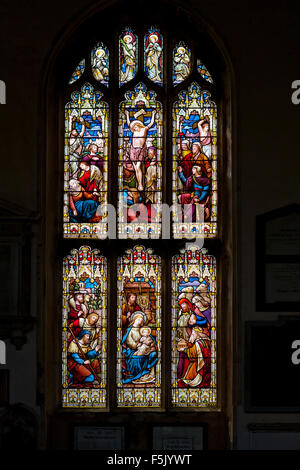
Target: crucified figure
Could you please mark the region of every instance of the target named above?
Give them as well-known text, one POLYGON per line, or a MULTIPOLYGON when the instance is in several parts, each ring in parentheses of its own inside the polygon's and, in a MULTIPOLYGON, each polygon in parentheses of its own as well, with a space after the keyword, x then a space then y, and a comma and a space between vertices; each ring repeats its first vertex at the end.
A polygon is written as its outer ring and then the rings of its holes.
POLYGON ((144 158, 146 154, 146 141, 148 130, 153 126, 155 119, 156 110, 153 110, 150 122, 146 127, 141 121, 136 120, 130 121, 129 115, 129 111, 125 110, 127 124, 130 130, 133 134, 132 143, 129 148, 129 157, 133 165, 135 172, 138 184, 138 191, 143 191, 142 171, 141 166, 144 158))

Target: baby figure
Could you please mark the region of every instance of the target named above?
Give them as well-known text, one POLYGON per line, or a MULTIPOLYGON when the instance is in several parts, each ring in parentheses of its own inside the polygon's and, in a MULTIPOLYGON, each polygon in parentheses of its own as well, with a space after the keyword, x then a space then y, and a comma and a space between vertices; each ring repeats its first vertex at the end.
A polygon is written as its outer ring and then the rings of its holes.
POLYGON ((150 335, 151 333, 151 328, 147 327, 142 327, 140 330, 141 335, 142 335, 137 345, 137 351, 132 355, 140 356, 145 355, 149 355, 151 352, 155 351, 155 343, 151 337, 150 335))

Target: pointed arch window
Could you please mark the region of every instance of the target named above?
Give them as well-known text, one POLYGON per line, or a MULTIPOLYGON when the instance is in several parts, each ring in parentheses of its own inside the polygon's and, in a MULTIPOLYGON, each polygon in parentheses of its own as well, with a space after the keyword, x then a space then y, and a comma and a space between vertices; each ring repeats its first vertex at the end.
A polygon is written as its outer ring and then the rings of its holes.
POLYGON ((217 275, 222 242, 218 225, 219 137, 218 97, 214 79, 203 62, 195 42, 179 35, 166 34, 158 24, 136 30, 132 24, 120 29, 116 40, 99 37, 70 75, 68 98, 65 107, 63 237, 68 243, 63 263, 62 406, 77 408, 113 408, 142 409, 167 408, 210 410, 219 407, 217 340, 219 332, 217 275), (170 240, 163 239, 163 204, 172 206, 170 240), (111 239, 108 212, 108 205, 116 208, 116 240, 111 239), (194 236, 198 246, 185 245, 194 236), (199 236, 205 240, 206 248, 199 247, 199 236))

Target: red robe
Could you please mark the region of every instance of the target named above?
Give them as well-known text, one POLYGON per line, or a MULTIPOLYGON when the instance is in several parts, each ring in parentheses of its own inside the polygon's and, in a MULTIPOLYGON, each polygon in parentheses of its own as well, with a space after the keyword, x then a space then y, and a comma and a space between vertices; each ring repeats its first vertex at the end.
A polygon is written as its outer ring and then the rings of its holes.
MULTIPOLYGON (((98 191, 98 188, 96 183, 94 179, 91 183, 90 179, 91 171, 90 169, 81 174, 80 177, 78 179, 81 185, 85 190, 85 191, 89 193, 93 193, 94 191, 98 191)), ((94 195, 94 196, 90 198, 98 202, 98 196, 94 195)))

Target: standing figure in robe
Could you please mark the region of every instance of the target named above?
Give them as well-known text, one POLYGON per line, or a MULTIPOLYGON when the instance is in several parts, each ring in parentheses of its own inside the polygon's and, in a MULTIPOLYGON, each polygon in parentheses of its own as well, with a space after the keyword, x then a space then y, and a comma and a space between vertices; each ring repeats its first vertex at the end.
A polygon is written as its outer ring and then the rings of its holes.
POLYGON ((155 82, 161 82, 161 68, 160 59, 162 52, 162 48, 159 43, 159 38, 157 34, 154 33, 149 35, 149 43, 147 47, 145 52, 146 58, 146 66, 148 70, 148 75, 151 80, 155 82))
POLYGON ((137 301, 137 295, 133 293, 130 293, 126 295, 126 302, 122 307, 122 325, 124 329, 128 326, 130 318, 134 312, 139 311, 141 311, 141 307, 137 304, 136 299, 137 301))
POLYGON ((121 83, 126 83, 134 78, 135 74, 136 66, 136 50, 135 39, 132 34, 125 34, 123 38, 120 39, 122 55, 123 60, 121 64, 120 79, 121 83))
POLYGON ((196 221, 197 216, 196 205, 199 204, 204 204, 204 215, 206 219, 209 217, 209 212, 207 212, 209 209, 208 200, 210 192, 210 180, 206 177, 202 177, 202 170, 200 166, 192 166, 192 176, 186 178, 183 173, 183 169, 179 166, 178 169, 179 173, 179 177, 183 184, 186 192, 178 196, 178 201, 182 206, 183 213, 183 217, 187 221, 192 222, 196 221))
POLYGON ((179 356, 178 367, 177 372, 178 386, 182 387, 205 388, 210 386, 211 372, 211 342, 209 337, 198 327, 194 327, 188 341, 180 340, 177 344, 177 350, 184 354, 179 356))
MULTIPOLYGON (((80 133, 74 128, 71 132, 69 142, 69 165, 70 177, 75 177, 78 170, 79 163, 81 159, 81 155, 83 150, 83 143, 82 139, 85 131, 85 120, 80 116, 79 120, 82 125, 81 128, 80 133)), ((73 120, 73 127, 75 124, 76 118, 74 115, 73 120)))

